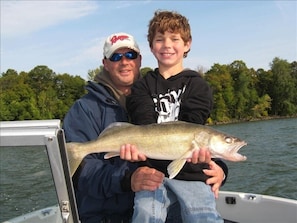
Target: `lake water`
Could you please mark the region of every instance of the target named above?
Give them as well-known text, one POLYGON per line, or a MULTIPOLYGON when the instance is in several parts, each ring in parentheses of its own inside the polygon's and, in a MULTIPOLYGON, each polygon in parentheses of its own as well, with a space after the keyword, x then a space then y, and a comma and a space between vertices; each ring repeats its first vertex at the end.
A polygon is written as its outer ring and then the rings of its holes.
MULTIPOLYGON (((239 123, 213 126, 212 127, 231 134, 243 139, 249 144, 240 149, 240 153, 247 156, 247 160, 243 162, 226 162, 229 168, 229 175, 226 183, 220 190, 224 190, 253 193, 270 195, 293 199, 297 200, 297 169, 296 165, 297 155, 297 118, 279 119, 263 121, 239 123)), ((0 147, 0 222, 36 210, 57 204, 57 199, 52 180, 45 148, 36 147, 36 148, 23 147, 15 148, 8 148, 0 147)))
POLYGON ((248 145, 240 149, 240 153, 247 156, 247 160, 243 162, 227 162, 229 169, 229 176, 226 183, 220 190, 224 190, 246 192, 278 196, 286 198, 297 199, 297 168, 296 164, 297 156, 297 118, 292 118, 290 119, 280 119, 232 124, 214 126, 214 128, 227 132, 245 140, 248 144, 248 145))

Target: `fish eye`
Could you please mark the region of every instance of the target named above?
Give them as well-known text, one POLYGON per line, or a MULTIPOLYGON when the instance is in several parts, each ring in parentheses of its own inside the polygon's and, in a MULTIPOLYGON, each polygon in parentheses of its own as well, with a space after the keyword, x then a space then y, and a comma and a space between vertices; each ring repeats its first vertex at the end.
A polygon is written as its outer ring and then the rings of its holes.
POLYGON ((227 136, 226 138, 225 136, 225 142, 229 144, 232 143, 232 138, 227 136))

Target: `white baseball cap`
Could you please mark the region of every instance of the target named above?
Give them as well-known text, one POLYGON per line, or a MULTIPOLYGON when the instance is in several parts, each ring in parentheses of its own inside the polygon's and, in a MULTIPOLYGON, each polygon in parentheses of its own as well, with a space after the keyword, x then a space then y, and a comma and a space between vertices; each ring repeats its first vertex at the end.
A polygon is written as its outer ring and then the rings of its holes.
POLYGON ((134 37, 129 34, 120 32, 122 33, 116 33, 109 36, 106 40, 104 45, 103 52, 104 57, 109 58, 111 57, 114 52, 118 49, 123 48, 128 48, 133 50, 137 52, 138 53, 140 53, 140 51, 139 47, 134 38, 134 37))

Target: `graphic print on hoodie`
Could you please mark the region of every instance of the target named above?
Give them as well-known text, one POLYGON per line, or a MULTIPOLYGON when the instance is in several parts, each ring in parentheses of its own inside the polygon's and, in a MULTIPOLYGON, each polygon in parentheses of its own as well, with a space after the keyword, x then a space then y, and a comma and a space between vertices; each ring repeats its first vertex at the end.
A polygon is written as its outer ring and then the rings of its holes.
POLYGON ((153 101, 155 105, 155 109, 158 114, 157 124, 158 123, 159 123, 171 121, 177 121, 180 109, 182 95, 185 91, 186 90, 186 86, 185 85, 182 89, 178 89, 178 91, 172 90, 168 90, 168 93, 162 94, 156 95, 158 96, 153 96, 153 101))

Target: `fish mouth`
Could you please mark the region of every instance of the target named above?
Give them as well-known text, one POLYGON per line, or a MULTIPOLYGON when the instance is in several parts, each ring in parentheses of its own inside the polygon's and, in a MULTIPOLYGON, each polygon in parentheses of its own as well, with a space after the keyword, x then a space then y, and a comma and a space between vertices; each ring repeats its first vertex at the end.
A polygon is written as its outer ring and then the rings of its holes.
POLYGON ((233 161, 244 161, 248 158, 247 157, 238 153, 238 152, 242 147, 247 145, 248 144, 244 141, 243 140, 242 142, 235 144, 233 148, 231 149, 231 153, 229 158, 228 159, 228 160, 233 161))

